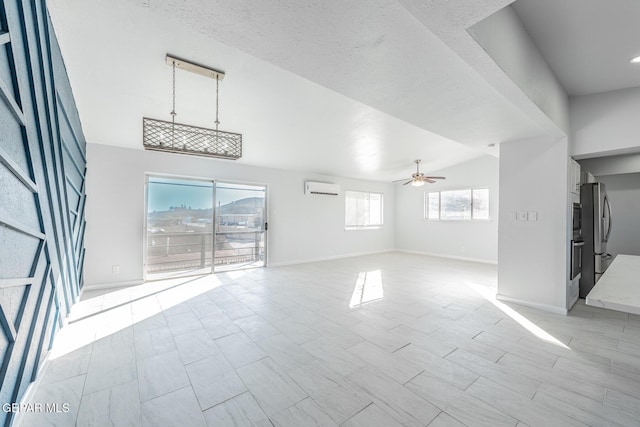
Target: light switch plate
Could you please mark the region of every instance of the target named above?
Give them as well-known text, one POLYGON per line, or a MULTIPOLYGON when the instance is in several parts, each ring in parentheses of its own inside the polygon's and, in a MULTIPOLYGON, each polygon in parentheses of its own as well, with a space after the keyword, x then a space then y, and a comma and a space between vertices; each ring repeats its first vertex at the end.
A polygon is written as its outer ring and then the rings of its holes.
POLYGON ((535 211, 529 211, 528 214, 528 221, 537 221, 537 212, 535 211))
POLYGON ((525 211, 518 211, 518 218, 517 216, 518 221, 527 221, 528 219, 528 213, 525 211))

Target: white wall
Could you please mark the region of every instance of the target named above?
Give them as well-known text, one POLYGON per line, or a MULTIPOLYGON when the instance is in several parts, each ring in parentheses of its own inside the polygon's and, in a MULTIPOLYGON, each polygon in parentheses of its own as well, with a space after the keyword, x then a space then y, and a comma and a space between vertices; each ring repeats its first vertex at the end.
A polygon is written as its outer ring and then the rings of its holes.
POLYGON ((570 98, 570 120, 572 144, 571 149, 571 155, 575 157, 593 157, 597 155, 621 154, 640 150, 640 121, 637 114, 640 110, 640 88, 634 88, 570 98))
POLYGON ((609 156, 585 159, 579 161, 583 172, 587 171, 591 173, 595 176, 622 174, 627 174, 640 173, 640 153, 636 153, 634 154, 629 154, 609 156))
POLYGON ((409 185, 405 186, 399 185, 396 190, 396 248, 400 250, 495 263, 497 259, 498 245, 498 159, 491 156, 485 156, 439 171, 428 171, 430 175, 445 176, 446 180, 416 188, 409 185), (451 190, 481 187, 488 187, 490 195, 490 221, 429 221, 424 219, 424 193, 431 191, 451 190))
POLYGON ((85 286, 142 281, 143 275, 143 235, 145 198, 144 191, 145 173, 159 173, 264 184, 268 185, 269 228, 268 237, 268 263, 273 265, 375 252, 394 250, 394 187, 390 184, 247 166, 231 161, 129 149, 88 143, 87 154, 88 161, 87 184, 85 286), (326 181, 339 183, 342 189, 384 192, 385 226, 381 230, 344 231, 344 196, 304 196, 303 187, 306 180, 326 181), (120 265, 120 274, 112 274, 112 265, 120 265))
POLYGON ((633 173, 604 176, 597 176, 597 181, 604 183, 609 197, 612 211, 612 226, 610 239, 607 246, 608 252, 615 255, 619 254, 640 255, 640 173, 633 173))
POLYGON ((569 222, 568 168, 569 164, 567 139, 538 138, 529 140, 500 144, 500 186, 498 268, 498 297, 558 312, 565 312, 567 305, 568 274, 570 229, 569 222), (516 221, 517 211, 537 211, 537 222, 516 221))
POLYGON ((546 61, 525 29, 513 7, 505 7, 469 28, 468 32, 506 74, 527 96, 531 101, 564 132, 569 131, 568 97, 546 61))

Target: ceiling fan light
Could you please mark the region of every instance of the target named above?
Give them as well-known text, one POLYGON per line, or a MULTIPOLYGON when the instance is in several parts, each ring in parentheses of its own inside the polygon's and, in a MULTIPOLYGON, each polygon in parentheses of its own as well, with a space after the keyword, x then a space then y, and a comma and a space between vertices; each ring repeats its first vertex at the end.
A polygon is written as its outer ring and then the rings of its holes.
POLYGON ((410 184, 415 187, 419 187, 424 185, 424 181, 420 180, 415 180, 410 184))

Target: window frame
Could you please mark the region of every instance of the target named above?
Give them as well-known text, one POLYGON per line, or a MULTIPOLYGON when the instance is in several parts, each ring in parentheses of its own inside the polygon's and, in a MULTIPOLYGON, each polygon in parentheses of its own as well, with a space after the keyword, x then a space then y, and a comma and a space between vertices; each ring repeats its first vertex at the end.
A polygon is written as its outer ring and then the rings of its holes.
POLYGON ((457 222, 480 221, 491 221, 490 208, 491 203, 490 200, 490 191, 489 187, 470 187, 472 188, 451 189, 447 190, 433 191, 424 193, 423 208, 423 219, 429 221, 450 221, 457 222), (469 206, 470 214, 470 218, 464 218, 456 219, 452 218, 442 219, 442 192, 454 192, 456 191, 470 191, 470 201, 469 206), (474 191, 479 190, 487 190, 487 218, 474 218, 474 191), (437 218, 430 218, 429 213, 429 195, 438 193, 438 209, 437 218))
POLYGON ((346 231, 359 230, 372 230, 384 228, 384 193, 371 191, 351 190, 345 190, 345 209, 344 226, 346 231), (349 195, 348 193, 358 193, 366 195, 367 209, 367 217, 370 221, 371 205, 370 207, 371 199, 371 194, 375 194, 380 196, 380 224, 377 224, 351 225, 347 223, 348 219, 348 213, 349 205, 348 201, 349 195))

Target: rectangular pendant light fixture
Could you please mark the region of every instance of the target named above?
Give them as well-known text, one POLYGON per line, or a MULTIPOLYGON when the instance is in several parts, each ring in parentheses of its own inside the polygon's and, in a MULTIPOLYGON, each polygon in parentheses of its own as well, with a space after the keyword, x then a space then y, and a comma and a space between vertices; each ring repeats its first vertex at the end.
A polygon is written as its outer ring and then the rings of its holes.
POLYGON ((203 156, 236 160, 242 156, 242 135, 240 134, 199 127, 149 118, 143 118, 143 144, 145 149, 203 156))
POLYGON ((226 76, 224 72, 175 57, 171 55, 166 55, 166 63, 173 67, 173 102, 172 121, 166 121, 143 117, 143 145, 145 149, 152 150, 236 160, 242 156, 242 134, 227 132, 218 129, 218 84, 226 76), (216 79, 216 128, 212 129, 194 126, 175 122, 175 69, 180 69, 211 78, 216 79))

